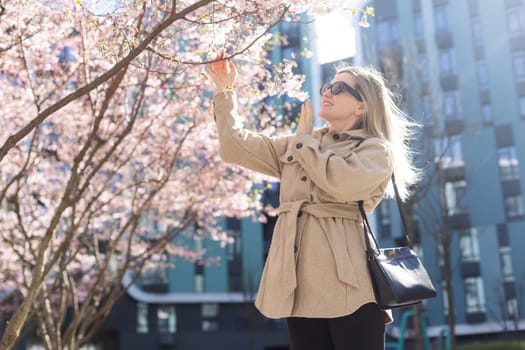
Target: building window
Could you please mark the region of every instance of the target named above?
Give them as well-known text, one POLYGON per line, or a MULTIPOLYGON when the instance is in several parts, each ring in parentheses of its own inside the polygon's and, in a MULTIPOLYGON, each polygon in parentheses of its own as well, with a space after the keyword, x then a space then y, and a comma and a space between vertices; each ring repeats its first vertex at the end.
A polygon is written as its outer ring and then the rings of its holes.
POLYGON ((415 28, 415 38, 418 39, 424 39, 424 23, 422 13, 423 12, 419 11, 414 14, 415 28))
POLYGON ((470 0, 468 1, 469 5, 469 9, 471 14, 478 13, 479 11, 479 5, 478 0, 470 0))
POLYGON ((444 77, 454 75, 457 73, 457 66, 455 50, 452 46, 452 48, 443 49, 439 50, 439 54, 440 70, 441 76, 444 77))
POLYGON ((469 277, 464 280, 465 291, 466 311, 468 313, 478 313, 486 311, 485 304, 485 298, 484 294, 483 281, 481 277, 469 277))
POLYGON ((215 320, 202 320, 202 331, 207 332, 213 331, 217 331, 218 329, 218 322, 215 320))
POLYGON ((390 210, 389 206, 387 202, 385 202, 380 205, 380 219, 381 225, 389 225, 391 224, 390 215, 390 210))
POLYGON ((434 124, 432 106, 432 100, 430 95, 424 95, 423 97, 422 95, 422 100, 421 105, 422 103, 423 117, 423 122, 425 126, 433 126, 434 124))
POLYGON ((510 246, 500 247, 501 268, 503 277, 503 278, 505 282, 510 282, 514 281, 514 276, 512 260, 512 252, 510 246))
POLYGON ((486 64, 484 60, 478 60, 476 63, 477 78, 478 84, 478 88, 481 89, 488 89, 489 87, 489 81, 487 69, 486 64))
POLYGON ((205 303, 201 305, 202 331, 218 331, 218 320, 217 320, 219 312, 219 304, 215 303, 205 303))
POLYGON ((520 96, 519 100, 520 108, 520 115, 524 120, 525 118, 525 96, 520 96))
POLYGON ((451 120, 455 120, 462 119, 462 105, 461 96, 459 91, 452 91, 444 94, 444 112, 446 119, 451 120))
POLYGON ((484 125, 489 125, 493 124, 494 119, 493 121, 492 107, 490 103, 485 103, 481 105, 481 107, 482 121, 484 125))
POLYGON ((157 311, 157 317, 158 329, 159 333, 176 333, 176 320, 175 305, 159 305, 157 311))
POLYGON ((514 218, 521 218, 525 215, 524 214, 523 196, 519 193, 518 195, 510 196, 505 197, 505 206, 506 214, 507 218, 511 219, 514 218))
POLYGON ((398 45, 400 40, 399 27, 399 23, 397 18, 390 18, 376 23, 377 33, 377 43, 379 48, 383 48, 391 46, 398 45))
POLYGON ((201 305, 201 313, 202 317, 209 318, 214 318, 218 316, 219 310, 219 304, 217 303, 205 303, 201 305))
POLYGON ((434 14, 435 28, 436 32, 444 31, 448 31, 449 26, 448 22, 448 18, 446 5, 442 5, 434 7, 434 14))
POLYGON ((507 299, 507 311, 510 319, 515 320, 519 320, 518 305, 517 298, 507 299))
POLYGON ((507 225, 505 224, 497 224, 498 242, 499 246, 502 247, 507 246, 509 245, 509 241, 507 225))
POLYGON ((502 148, 512 146, 514 145, 514 131, 512 125, 508 124, 504 124, 506 125, 499 125, 494 128, 495 133, 496 147, 498 148, 502 148))
POLYGON ((390 210, 389 205, 385 200, 379 207, 379 219, 381 227, 380 231, 381 233, 381 237, 384 238, 390 238, 391 236, 391 226, 390 210))
POLYGON ((518 162, 516 147, 511 145, 510 147, 506 147, 498 148, 498 163, 501 177, 501 181, 505 181, 516 180, 520 178, 519 167, 519 160, 518 162))
MULTIPOLYGON (((194 291, 198 293, 204 292, 205 286, 205 275, 204 266, 201 262, 197 261, 194 265, 194 291)), ((204 244, 203 239, 199 237, 195 237, 194 242, 194 250, 197 252, 202 252, 204 249, 204 244)))
POLYGON ((464 262, 479 262, 480 260, 479 242, 477 230, 473 228, 465 230, 460 232, 460 238, 461 260, 464 262))
POLYGON ((162 257, 160 261, 154 262, 150 265, 146 266, 141 273, 140 279, 140 283, 143 289, 153 288, 157 288, 159 286, 163 286, 168 284, 168 275, 166 265, 167 264, 161 260, 167 260, 167 257, 162 257))
POLYGON ((475 17, 471 19, 471 25, 472 33, 473 43, 475 47, 482 46, 483 43, 482 30, 481 22, 479 17, 475 17))
POLYGON ((460 135, 456 135, 437 139, 434 142, 435 162, 439 163, 442 168, 456 167, 465 165, 462 154, 462 146, 461 139, 460 135))
POLYGON ((196 273, 194 276, 194 286, 195 292, 200 293, 204 292, 205 285, 204 276, 204 275, 200 273, 196 273))
POLYGON ((421 82, 425 83, 430 81, 429 62, 427 57, 426 54, 419 54, 418 57, 419 66, 418 67, 419 73, 419 77, 421 81, 421 82))
POLYGON ((445 190, 448 212, 449 215, 453 215, 467 212, 468 204, 467 206, 466 185, 466 181, 463 180, 459 181, 447 182, 445 185, 445 190))
POLYGON ((286 36, 286 41, 287 45, 296 49, 300 50, 301 42, 300 38, 301 34, 299 23, 295 22, 285 22, 280 22, 280 31, 282 35, 286 36))
POLYGON ((147 333, 149 332, 148 317, 148 304, 140 302, 138 302, 137 305, 137 333, 143 333, 141 334, 147 333))
POLYGON ((525 35, 525 6, 521 5, 523 6, 517 7, 511 7, 507 8, 507 21, 508 25, 509 33, 511 37, 517 37, 525 35))
POLYGON ((514 71, 516 81, 521 82, 521 81, 525 81, 525 50, 523 50, 519 51, 513 52, 512 56, 512 60, 514 71))
POLYGON ((226 223, 226 228, 229 232, 229 233, 234 239, 233 243, 232 243, 227 246, 228 254, 228 261, 232 261, 241 255, 242 247, 241 233, 241 229, 240 220, 233 218, 227 218, 226 223))

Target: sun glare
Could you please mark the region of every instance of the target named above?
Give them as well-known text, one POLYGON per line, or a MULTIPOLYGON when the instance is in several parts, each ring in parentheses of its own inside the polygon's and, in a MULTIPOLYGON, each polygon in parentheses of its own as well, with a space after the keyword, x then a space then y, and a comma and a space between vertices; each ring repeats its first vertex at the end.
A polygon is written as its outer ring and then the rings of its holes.
POLYGON ((315 26, 316 34, 317 56, 320 64, 332 62, 346 58, 355 56, 356 51, 355 42, 355 30, 351 23, 342 14, 333 12, 327 15, 317 17, 315 26))

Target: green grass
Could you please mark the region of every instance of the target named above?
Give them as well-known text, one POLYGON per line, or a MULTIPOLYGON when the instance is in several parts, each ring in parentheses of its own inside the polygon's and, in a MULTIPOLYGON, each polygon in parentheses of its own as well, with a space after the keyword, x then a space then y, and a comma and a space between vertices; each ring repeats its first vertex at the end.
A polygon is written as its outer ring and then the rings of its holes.
POLYGON ((505 342, 501 342, 479 343, 474 344, 470 344, 458 345, 458 350, 525 350, 525 342, 516 341, 510 342, 505 342))

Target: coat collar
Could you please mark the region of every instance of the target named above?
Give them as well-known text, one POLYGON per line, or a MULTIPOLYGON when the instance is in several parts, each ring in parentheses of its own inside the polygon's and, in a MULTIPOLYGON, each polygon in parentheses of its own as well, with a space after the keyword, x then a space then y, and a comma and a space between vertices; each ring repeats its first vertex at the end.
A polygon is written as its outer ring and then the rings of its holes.
POLYGON ((350 138, 357 138, 362 139, 360 138, 366 139, 372 137, 365 131, 366 130, 361 128, 357 129, 346 130, 339 132, 332 131, 330 132, 328 127, 327 126, 315 130, 314 133, 315 133, 320 136, 324 136, 328 134, 335 134, 337 133, 341 135, 347 135, 349 139, 350 138))

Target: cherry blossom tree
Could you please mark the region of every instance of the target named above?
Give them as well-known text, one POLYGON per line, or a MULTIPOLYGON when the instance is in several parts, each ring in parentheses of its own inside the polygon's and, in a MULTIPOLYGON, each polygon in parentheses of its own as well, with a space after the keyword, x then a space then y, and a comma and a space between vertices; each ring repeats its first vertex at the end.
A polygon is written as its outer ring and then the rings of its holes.
POLYGON ((293 61, 285 61, 272 65, 267 58, 268 43, 279 44, 284 38, 272 34, 274 26, 283 21, 298 21, 312 14, 328 12, 332 6, 322 1, 224 0, 176 1, 158 0, 140 1, 0 0, 0 96, 3 103, 0 113, 0 274, 3 311, 9 316, 0 344, 0 349, 9 349, 16 343, 21 331, 32 318, 47 349, 77 349, 92 338, 115 302, 148 264, 162 262, 165 254, 202 262, 205 252, 172 244, 179 234, 206 235, 227 245, 233 240, 218 226, 218 219, 223 216, 260 218, 260 197, 264 178, 220 161, 211 105, 212 84, 207 78, 205 65, 214 59, 219 49, 236 59, 240 71, 238 85, 240 112, 251 126, 275 134, 282 121, 275 109, 263 102, 267 97, 286 93, 301 100, 307 97, 301 90, 303 77, 293 74, 293 61), (131 283, 122 285, 126 273, 131 283))

